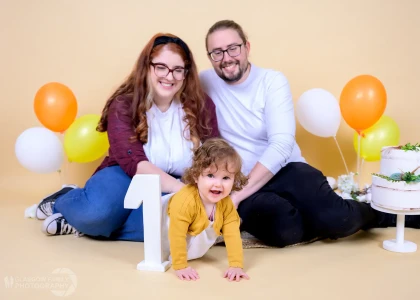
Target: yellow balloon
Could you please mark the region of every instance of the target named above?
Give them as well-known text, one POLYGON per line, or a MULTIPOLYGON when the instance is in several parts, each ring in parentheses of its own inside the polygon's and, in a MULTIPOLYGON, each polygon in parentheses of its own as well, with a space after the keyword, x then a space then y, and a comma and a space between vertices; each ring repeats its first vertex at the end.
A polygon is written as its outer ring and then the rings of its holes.
POLYGON ((109 148, 109 144, 107 132, 100 132, 96 131, 96 128, 100 119, 100 115, 88 114, 77 119, 73 122, 65 133, 64 140, 64 150, 70 162, 86 163, 97 160, 105 154, 109 148))
MULTIPOLYGON (((400 132, 399 128, 397 124, 391 117, 387 116, 382 116, 378 122, 371 127, 367 129, 362 132, 360 147, 360 157, 368 161, 379 161, 381 157, 381 151, 383 147, 390 146, 399 146, 400 132)), ((358 154, 358 134, 356 131, 353 138, 354 149, 358 154)))

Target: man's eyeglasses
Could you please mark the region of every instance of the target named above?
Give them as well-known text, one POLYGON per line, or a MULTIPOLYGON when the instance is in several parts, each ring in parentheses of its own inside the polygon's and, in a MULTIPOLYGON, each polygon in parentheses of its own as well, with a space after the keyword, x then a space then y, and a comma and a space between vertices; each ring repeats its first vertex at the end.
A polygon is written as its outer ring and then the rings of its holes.
POLYGON ((174 79, 179 81, 184 79, 187 72, 186 68, 181 67, 177 67, 173 69, 171 69, 166 65, 162 63, 156 63, 150 62, 150 66, 151 64, 154 68, 154 71, 156 76, 161 78, 165 78, 170 73, 172 73, 174 79))
POLYGON ((222 60, 224 56, 224 53, 227 52, 230 57, 235 57, 240 55, 241 53, 241 48, 244 44, 243 43, 241 44, 233 45, 228 48, 225 50, 218 49, 208 53, 212 59, 213 61, 217 62, 222 60))

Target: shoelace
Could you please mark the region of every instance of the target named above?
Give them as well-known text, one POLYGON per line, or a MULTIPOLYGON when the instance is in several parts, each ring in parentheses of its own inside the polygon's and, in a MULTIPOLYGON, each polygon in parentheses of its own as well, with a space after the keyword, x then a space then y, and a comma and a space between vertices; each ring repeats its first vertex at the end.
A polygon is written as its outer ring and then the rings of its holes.
POLYGON ((46 215, 52 214, 54 202, 52 201, 48 202, 47 202, 40 206, 41 211, 46 215))
POLYGON ((67 222, 64 218, 62 218, 61 223, 61 228, 60 233, 61 235, 66 234, 70 234, 76 232, 76 229, 69 224, 67 222))

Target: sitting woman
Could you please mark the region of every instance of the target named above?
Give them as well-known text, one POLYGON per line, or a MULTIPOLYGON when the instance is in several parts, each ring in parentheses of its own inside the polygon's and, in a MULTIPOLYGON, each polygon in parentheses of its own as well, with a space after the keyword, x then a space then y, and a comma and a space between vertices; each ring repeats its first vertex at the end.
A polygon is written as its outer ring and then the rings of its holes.
POLYGON ((37 209, 37 218, 43 220, 42 231, 48 235, 59 235, 80 232, 87 235, 101 239, 144 241, 142 206, 136 210, 124 209, 124 199, 132 178, 136 174, 159 174, 161 178, 161 189, 163 193, 173 193, 178 191, 185 185, 176 178, 182 177, 184 169, 190 166, 193 152, 206 139, 219 136, 214 103, 205 95, 200 86, 196 64, 188 46, 179 38, 170 34, 157 34, 150 40, 141 53, 133 70, 124 83, 120 85, 106 103, 97 130, 101 132, 107 131, 110 145, 109 154, 82 188, 70 185, 42 200, 37 209))

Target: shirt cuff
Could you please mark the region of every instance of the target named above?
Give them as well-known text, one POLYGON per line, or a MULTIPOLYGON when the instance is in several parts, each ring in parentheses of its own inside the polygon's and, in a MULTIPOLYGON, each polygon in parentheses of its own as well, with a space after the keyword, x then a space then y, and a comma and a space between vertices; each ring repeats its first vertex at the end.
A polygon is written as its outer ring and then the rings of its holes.
POLYGON ((286 161, 283 162, 279 161, 280 154, 275 150, 271 148, 267 148, 266 150, 261 157, 260 156, 259 162, 275 175, 276 174, 277 174, 280 169, 286 165, 286 161))

